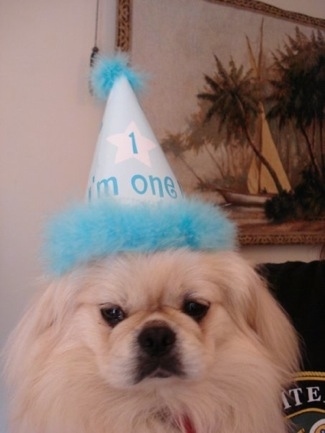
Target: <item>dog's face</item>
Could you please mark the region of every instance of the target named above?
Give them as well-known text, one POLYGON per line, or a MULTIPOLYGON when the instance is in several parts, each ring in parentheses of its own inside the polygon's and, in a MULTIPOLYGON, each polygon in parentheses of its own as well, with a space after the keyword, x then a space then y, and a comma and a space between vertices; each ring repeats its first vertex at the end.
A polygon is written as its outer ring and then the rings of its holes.
POLYGON ((217 431, 228 433, 242 424, 242 429, 236 431, 262 431, 268 421, 275 425, 274 431, 285 431, 279 407, 280 392, 297 366, 297 348, 295 336, 288 321, 253 270, 236 253, 196 253, 183 250, 146 255, 123 255, 97 262, 75 271, 52 284, 27 314, 16 331, 8 363, 9 376, 16 389, 15 413, 32 427, 21 432, 52 432, 49 426, 56 425, 62 433, 78 426, 80 432, 163 432, 186 431, 183 424, 175 421, 180 413, 189 413, 196 432, 217 431), (122 405, 128 414, 129 420, 121 412, 122 405), (171 414, 172 420, 166 423, 166 413, 171 414), (262 412, 258 417, 252 411, 262 412))
POLYGON ((205 257, 180 252, 147 256, 131 256, 97 264, 84 277, 83 283, 85 287, 76 295, 77 310, 74 314, 73 329, 80 329, 84 344, 93 352, 101 374, 105 381, 114 387, 121 388, 131 387, 155 379, 159 379, 159 387, 176 380, 200 380, 209 374, 209 365, 214 362, 217 348, 236 331, 236 325, 224 303, 225 282, 221 270, 219 281, 215 281, 205 257))

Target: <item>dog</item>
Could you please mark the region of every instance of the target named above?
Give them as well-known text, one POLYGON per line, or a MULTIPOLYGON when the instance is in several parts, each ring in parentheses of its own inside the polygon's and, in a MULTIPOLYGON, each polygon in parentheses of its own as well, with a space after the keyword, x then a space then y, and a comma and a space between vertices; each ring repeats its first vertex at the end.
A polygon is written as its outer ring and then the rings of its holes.
POLYGON ((299 359, 297 338, 289 320, 268 291, 265 284, 248 263, 235 252, 197 252, 180 249, 149 254, 125 253, 92 262, 50 282, 45 290, 29 308, 9 340, 6 367, 6 374, 11 392, 11 428, 13 433, 262 433, 285 433, 287 426, 281 409, 281 394, 289 384, 298 368, 299 359))

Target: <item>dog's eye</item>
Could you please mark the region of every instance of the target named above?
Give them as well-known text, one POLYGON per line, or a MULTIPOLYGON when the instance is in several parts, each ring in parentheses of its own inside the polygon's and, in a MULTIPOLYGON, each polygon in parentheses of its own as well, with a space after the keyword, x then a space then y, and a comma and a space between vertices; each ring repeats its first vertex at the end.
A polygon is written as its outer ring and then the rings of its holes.
POLYGON ((100 312, 104 320, 112 327, 116 326, 119 323, 126 318, 126 314, 124 312, 120 307, 116 306, 111 306, 113 307, 109 307, 101 308, 100 312))
POLYGON ((194 319, 194 320, 199 321, 205 316, 209 308, 209 305, 208 305, 191 300, 188 300, 184 302, 182 311, 186 314, 194 319))

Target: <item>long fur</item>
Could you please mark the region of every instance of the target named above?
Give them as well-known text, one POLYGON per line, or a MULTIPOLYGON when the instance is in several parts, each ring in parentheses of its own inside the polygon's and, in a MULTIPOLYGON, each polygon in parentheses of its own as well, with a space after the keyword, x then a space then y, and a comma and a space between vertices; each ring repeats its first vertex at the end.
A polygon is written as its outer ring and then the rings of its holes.
POLYGON ((298 366, 297 340, 292 327, 286 317, 250 266, 235 253, 204 253, 179 250, 150 254, 121 255, 80 268, 51 283, 25 314, 9 341, 6 374, 11 391, 11 432, 19 433, 185 433, 188 421, 194 433, 285 433, 286 425, 281 409, 281 392, 289 383, 298 366), (185 373, 184 377, 145 378, 138 383, 134 381, 138 335, 145 326, 153 321, 165 322, 175 332, 177 348, 185 373), (182 311, 183 301, 189 297, 211 305, 206 315, 199 323, 182 311), (100 307, 107 304, 121 306, 127 314, 127 318, 112 328, 101 318, 100 307))

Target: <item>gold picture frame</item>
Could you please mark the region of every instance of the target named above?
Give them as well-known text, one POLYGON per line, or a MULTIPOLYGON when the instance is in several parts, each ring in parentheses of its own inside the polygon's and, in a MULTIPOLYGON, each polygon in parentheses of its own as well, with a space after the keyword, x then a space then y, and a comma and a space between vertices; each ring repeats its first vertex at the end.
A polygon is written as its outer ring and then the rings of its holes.
MULTIPOLYGON (((248 50, 255 51, 257 57, 257 48, 262 45, 257 36, 268 26, 276 29, 278 24, 280 31, 284 31, 282 40, 288 50, 290 43, 287 38, 293 40, 297 26, 301 36, 306 32, 310 35, 322 34, 325 27, 325 20, 294 12, 287 11, 256 0, 164 0, 158 2, 154 0, 118 0, 116 38, 116 46, 118 50, 129 53, 131 61, 137 68, 142 69, 154 76, 150 85, 150 92, 155 83, 163 83, 165 87, 158 92, 151 100, 147 97, 143 108, 146 114, 160 110, 159 95, 169 92, 170 77, 165 74, 158 77, 160 69, 158 63, 164 61, 165 54, 169 56, 174 55, 176 64, 187 56, 180 56, 180 50, 186 50, 187 46, 186 41, 175 39, 175 49, 171 49, 171 39, 166 31, 168 24, 163 23, 164 18, 163 11, 169 9, 167 6, 179 2, 180 19, 182 12, 186 9, 183 23, 189 22, 192 29, 188 33, 192 45, 197 43, 195 32, 198 25, 195 18, 202 19, 204 13, 202 4, 192 15, 188 8, 196 7, 202 2, 209 6, 209 11, 218 9, 218 16, 224 14, 225 20, 231 17, 237 24, 240 14, 240 22, 245 19, 251 19, 259 28, 255 33, 255 39, 248 34, 240 33, 240 29, 234 28, 236 33, 229 44, 229 63, 231 59, 235 40, 246 37, 248 50), (159 24, 164 25, 164 37, 158 37, 159 24), (168 53, 164 53, 159 41, 163 44, 167 38, 168 53), (146 19, 140 20, 139 8, 143 8, 146 19), (135 27, 141 24, 141 32, 135 27), (140 44, 147 44, 144 48, 140 44)), ((299 219, 289 222, 263 222, 254 213, 247 219, 243 207, 237 208, 233 215, 239 226, 239 240, 242 245, 263 244, 319 244, 325 242, 325 215, 321 214, 318 218, 299 219)), ((159 131, 160 124, 157 116, 150 119, 149 115, 149 120, 155 132, 158 128, 158 139, 164 141, 164 132, 159 131)), ((211 75, 211 71, 202 69, 201 89, 197 88, 197 93, 203 93, 207 91, 204 75, 211 75)), ((272 50, 272 55, 277 55, 281 49, 279 45, 272 50)), ((169 98, 168 110, 174 106, 172 97, 169 98)), ((221 31, 216 38, 221 39, 225 34, 221 31)), ((227 203, 221 203, 228 210, 227 203)), ((212 49, 211 58, 216 53, 212 49)), ((229 40, 225 37, 225 45, 229 40)), ((224 59, 222 65, 227 63, 224 59)), ((188 76, 183 80, 189 80, 188 76)))

